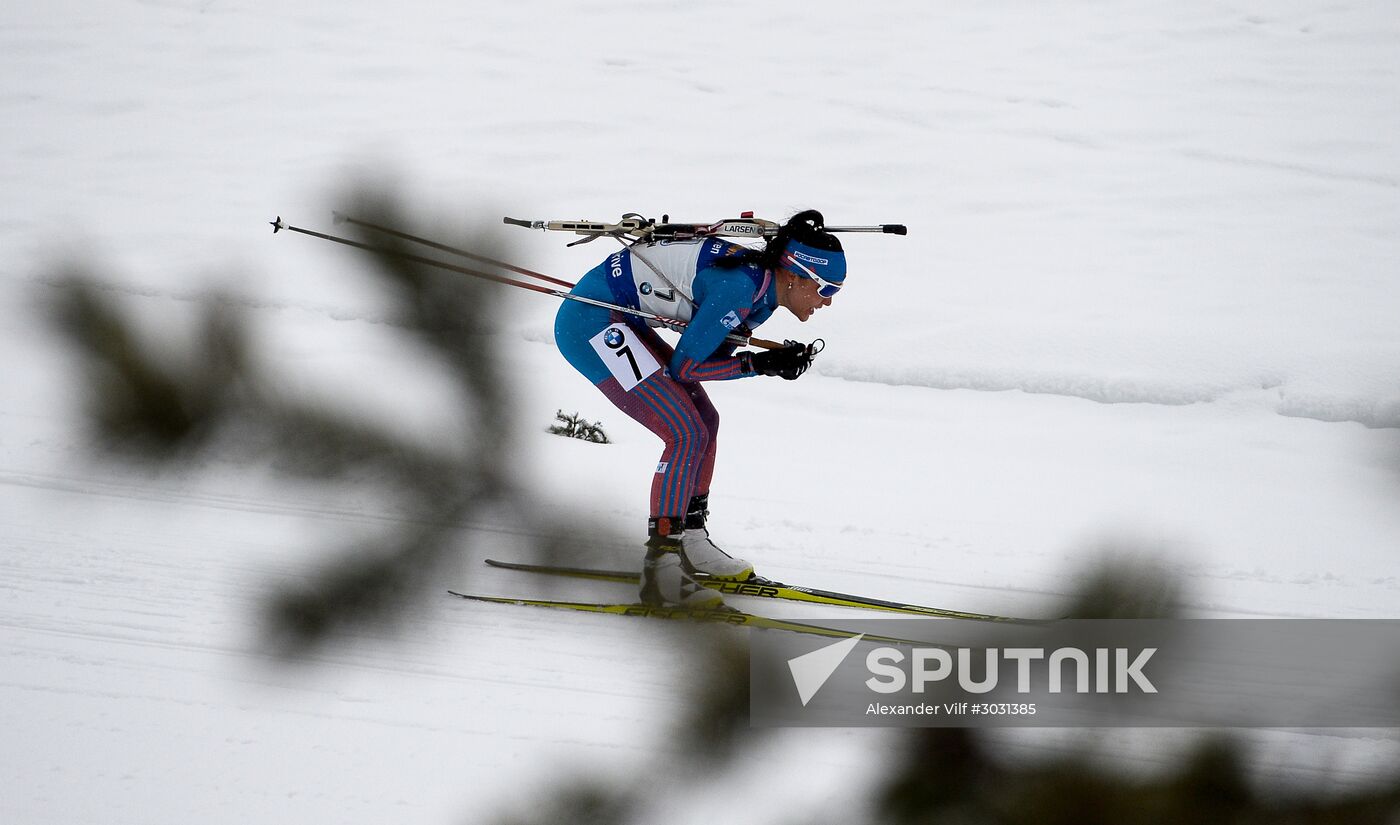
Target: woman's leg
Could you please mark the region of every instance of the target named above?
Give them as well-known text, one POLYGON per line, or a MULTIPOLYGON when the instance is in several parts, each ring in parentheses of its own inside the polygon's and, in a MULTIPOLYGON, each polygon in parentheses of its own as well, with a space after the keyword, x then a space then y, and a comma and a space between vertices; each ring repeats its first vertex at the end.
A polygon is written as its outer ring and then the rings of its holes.
POLYGON ((718 593, 700 586, 687 571, 682 556, 685 514, 709 451, 709 429, 684 386, 670 377, 662 365, 669 362, 672 350, 656 334, 618 324, 617 319, 592 317, 563 308, 556 323, 556 340, 568 361, 591 381, 616 407, 662 439, 664 445, 651 488, 649 535, 640 592, 643 601, 661 604, 678 604, 694 608, 711 608, 723 603, 718 593), (600 351, 611 360, 626 352, 628 361, 605 362, 600 351), (647 373, 637 365, 646 364, 647 373))

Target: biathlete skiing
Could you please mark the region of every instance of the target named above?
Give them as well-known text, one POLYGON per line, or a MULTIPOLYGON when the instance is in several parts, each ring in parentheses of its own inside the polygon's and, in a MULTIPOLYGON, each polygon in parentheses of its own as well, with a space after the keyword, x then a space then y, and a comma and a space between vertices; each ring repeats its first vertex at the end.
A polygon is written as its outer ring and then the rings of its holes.
MULTIPOLYGON (((337 213, 336 220, 553 285, 549 286, 292 225, 278 217, 271 224, 275 233, 284 230, 408 260, 415 263, 565 299, 556 317, 555 338, 565 358, 617 407, 661 438, 664 445, 651 488, 648 533, 640 578, 625 571, 596 570, 485 560, 492 567, 631 583, 640 580, 641 606, 487 596, 450 591, 454 596, 481 601, 664 618, 690 617, 831 637, 852 636, 854 632, 770 618, 728 608, 712 587, 749 595, 917 615, 1012 623, 1039 621, 899 602, 784 583, 754 575, 753 564, 725 552, 712 541, 707 527, 708 498, 715 465, 719 416, 703 388, 703 382, 770 375, 793 381, 807 371, 822 343, 765 342, 750 334, 781 306, 802 322, 830 303, 846 281, 845 253, 833 233, 856 232, 907 235, 905 225, 827 226, 820 211, 798 212, 783 225, 744 213, 738 218, 703 224, 660 222, 629 212, 618 222, 502 219, 506 224, 585 235, 579 244, 609 235, 625 245, 576 284, 396 229, 337 213), (673 349, 652 328, 665 327, 683 331, 673 349), (760 250, 721 240, 726 237, 766 241, 760 250), (734 351, 747 344, 765 351, 734 351)), ((913 643, 892 637, 865 637, 897 643, 913 643)))
POLYGON ((642 318, 583 301, 565 301, 556 315, 555 338, 562 355, 614 405, 662 439, 664 445, 651 487, 648 528, 640 591, 642 602, 702 609, 722 606, 721 594, 696 582, 695 575, 738 582, 754 576, 753 564, 723 551, 711 538, 707 527, 708 499, 716 458, 720 417, 704 389, 705 382, 771 376, 794 381, 808 369, 819 347, 790 340, 777 349, 735 352, 735 337, 744 338, 781 307, 805 323, 817 309, 830 305, 846 278, 846 259, 839 240, 826 229, 821 213, 811 209, 794 215, 758 250, 713 237, 645 242, 620 249, 586 274, 570 292, 574 296, 651 313, 684 324, 684 331, 673 349, 642 318))
POLYGON ((278 217, 270 222, 275 233, 284 230, 566 300, 556 316, 556 341, 568 361, 615 405, 663 439, 664 447, 651 490, 650 517, 642 573, 517 563, 486 559, 487 565, 533 573, 639 583, 644 603, 594 603, 481 595, 448 590, 454 596, 479 601, 641 617, 693 618, 828 637, 863 637, 900 645, 918 642, 772 618, 731 609, 711 587, 753 596, 915 615, 1014 623, 1046 621, 899 602, 817 588, 792 585, 754 575, 753 565, 724 552, 710 538, 705 519, 717 448, 718 414, 703 389, 703 382, 764 375, 793 380, 805 374, 820 346, 789 341, 780 345, 754 338, 750 332, 782 307, 804 322, 833 299, 846 280, 845 254, 833 233, 856 232, 907 235, 905 225, 827 226, 820 212, 804 210, 781 225, 748 214, 709 224, 658 222, 630 212, 617 223, 582 220, 542 221, 504 217, 505 224, 586 235, 578 244, 609 235, 625 245, 576 284, 397 229, 337 213, 336 220, 553 285, 548 286, 292 225, 278 217), (674 349, 661 340, 648 324, 684 330, 674 349), (761 250, 727 242, 722 237, 767 241, 761 250), (734 352, 745 343, 767 351, 734 352))

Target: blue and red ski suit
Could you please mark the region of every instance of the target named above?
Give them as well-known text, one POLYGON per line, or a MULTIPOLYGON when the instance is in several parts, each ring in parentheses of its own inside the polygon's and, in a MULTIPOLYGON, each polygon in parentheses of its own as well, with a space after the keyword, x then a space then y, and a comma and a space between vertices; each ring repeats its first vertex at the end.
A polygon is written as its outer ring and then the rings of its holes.
POLYGON ((683 518, 693 497, 708 494, 715 462, 719 417, 701 382, 752 376, 724 339, 742 325, 751 330, 769 318, 778 305, 773 275, 755 263, 731 257, 747 251, 742 246, 715 239, 663 243, 621 249, 586 274, 572 290, 575 295, 637 309, 685 322, 686 329, 673 349, 641 318, 575 301, 565 301, 556 315, 555 338, 562 355, 618 408, 661 438, 665 444, 651 488, 651 517, 683 518), (657 366, 650 372, 634 355, 657 366), (650 359, 631 348, 644 348, 650 359))

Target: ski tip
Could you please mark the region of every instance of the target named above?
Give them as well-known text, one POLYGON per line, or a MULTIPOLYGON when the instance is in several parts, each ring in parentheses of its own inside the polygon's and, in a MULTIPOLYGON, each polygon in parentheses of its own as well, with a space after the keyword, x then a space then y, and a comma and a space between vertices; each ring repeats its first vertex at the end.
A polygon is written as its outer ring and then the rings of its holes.
MULTIPOLYGON (((491 567, 502 569, 544 572, 547 572, 553 569, 545 566, 493 559, 484 559, 484 563, 491 567)), ((558 570, 563 571, 569 568, 559 568, 558 570)))
POLYGON ((449 589, 447 592, 453 596, 468 600, 488 603, 501 604, 525 604, 526 602, 513 598, 487 596, 465 593, 449 589))
POLYGON ((515 597, 490 596, 477 594, 465 593, 449 589, 447 592, 451 595, 471 600, 493 603, 508 604, 527 604, 528 600, 515 597))

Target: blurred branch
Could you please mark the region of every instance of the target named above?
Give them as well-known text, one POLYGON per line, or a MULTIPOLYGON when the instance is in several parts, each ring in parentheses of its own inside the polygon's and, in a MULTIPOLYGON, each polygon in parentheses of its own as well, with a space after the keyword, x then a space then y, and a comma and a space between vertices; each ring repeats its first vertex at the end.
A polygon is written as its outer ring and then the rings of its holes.
POLYGON ((628 787, 619 787, 605 782, 574 779, 565 783, 540 799, 534 809, 524 814, 510 814, 496 821, 501 825, 558 825, 562 823, 576 823, 580 825, 625 825, 636 821, 643 802, 637 794, 645 787, 641 783, 628 787))
MULTIPOLYGON (((442 562, 465 549, 453 530, 482 509, 506 504, 517 518, 530 519, 532 511, 510 484, 508 466, 515 416, 489 328, 501 293, 489 283, 446 273, 386 253, 367 256, 373 276, 391 287, 400 329, 427 344, 429 355, 445 365, 472 435, 465 444, 419 446, 388 429, 349 416, 333 407, 280 397, 266 388, 276 384, 248 358, 248 333, 235 301, 214 294, 200 301, 193 334, 159 348, 152 341, 172 337, 165 324, 140 324, 125 315, 85 268, 69 267, 53 320, 81 354, 94 440, 105 453, 141 463, 191 464, 213 451, 243 460, 275 455, 278 467, 299 477, 322 481, 352 480, 373 485, 373 495, 414 512, 412 525, 394 534, 365 539, 315 574, 309 582, 271 594, 267 611, 269 634, 282 656, 300 656, 360 623, 388 620, 429 584, 442 562)), ((407 227, 405 214, 384 194, 362 191, 351 198, 355 212, 380 225, 407 227)), ((399 242, 376 236, 365 240, 392 251, 399 242)))
POLYGON ((1071 619, 1158 619, 1179 618, 1182 614, 1182 586, 1177 575, 1159 563, 1146 560, 1133 561, 1130 553, 1104 552, 1102 561, 1089 570, 1081 582, 1064 615, 1071 619))
POLYGON ((66 287, 53 314, 55 326, 71 340, 84 358, 89 416, 95 428, 95 438, 102 447, 130 459, 166 461, 203 446, 236 402, 230 395, 238 388, 244 367, 245 344, 242 328, 235 318, 217 309, 217 300, 206 301, 199 333, 180 359, 160 359, 151 344, 141 341, 138 331, 94 285, 86 270, 71 268, 61 278, 66 287))
POLYGON ((288 586, 273 594, 267 603, 266 615, 272 651, 287 659, 302 658, 328 639, 336 638, 341 632, 358 625, 391 622, 401 608, 432 582, 441 562, 453 549, 453 532, 448 523, 422 525, 387 538, 386 544, 365 543, 344 553, 343 557, 317 571, 307 587, 288 586))

